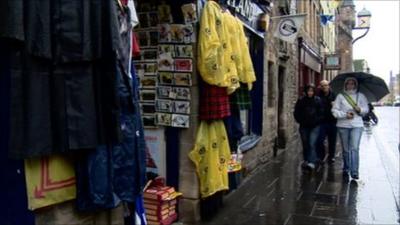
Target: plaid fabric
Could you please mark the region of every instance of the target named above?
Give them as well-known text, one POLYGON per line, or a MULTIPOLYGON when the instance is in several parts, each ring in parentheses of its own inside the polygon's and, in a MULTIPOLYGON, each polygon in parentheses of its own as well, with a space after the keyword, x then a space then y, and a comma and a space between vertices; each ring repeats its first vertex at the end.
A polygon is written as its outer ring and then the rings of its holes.
POLYGON ((200 91, 200 102, 199 117, 201 120, 205 120, 222 119, 230 115, 230 109, 229 98, 226 87, 220 87, 204 83, 200 91))
POLYGON ((246 110, 251 108, 251 102, 250 93, 246 84, 241 83, 241 85, 230 97, 231 105, 232 107, 236 107, 241 110, 246 110))

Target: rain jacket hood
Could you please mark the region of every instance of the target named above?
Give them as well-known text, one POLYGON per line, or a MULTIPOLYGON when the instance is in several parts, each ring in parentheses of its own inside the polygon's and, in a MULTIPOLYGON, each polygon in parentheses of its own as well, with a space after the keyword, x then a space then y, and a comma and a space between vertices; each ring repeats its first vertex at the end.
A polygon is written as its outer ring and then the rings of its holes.
POLYGON ((356 78, 352 77, 349 77, 345 79, 344 86, 343 88, 344 92, 345 92, 349 94, 353 94, 357 92, 358 88, 358 82, 356 78), (349 81, 352 80, 355 82, 355 89, 353 90, 346 90, 346 85, 348 81, 349 81))

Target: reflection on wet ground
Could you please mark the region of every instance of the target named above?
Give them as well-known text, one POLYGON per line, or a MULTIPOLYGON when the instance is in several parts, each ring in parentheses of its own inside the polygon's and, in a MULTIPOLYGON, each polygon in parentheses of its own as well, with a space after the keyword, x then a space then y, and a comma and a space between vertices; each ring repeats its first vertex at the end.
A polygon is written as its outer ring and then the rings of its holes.
POLYGON ((396 190, 394 190, 384 166, 385 158, 381 156, 382 151, 378 150, 379 145, 373 135, 364 133, 361 141, 360 160, 360 180, 356 181, 344 179, 342 175, 342 163, 340 151, 337 155, 336 162, 332 165, 325 164, 313 172, 305 171, 300 168, 301 158, 300 150, 289 150, 277 156, 244 181, 239 188, 225 197, 222 208, 208 221, 203 221, 201 225, 244 224, 248 225, 275 224, 296 225, 310 224, 314 225, 325 224, 349 225, 354 224, 399 224, 399 212, 395 200, 396 190))

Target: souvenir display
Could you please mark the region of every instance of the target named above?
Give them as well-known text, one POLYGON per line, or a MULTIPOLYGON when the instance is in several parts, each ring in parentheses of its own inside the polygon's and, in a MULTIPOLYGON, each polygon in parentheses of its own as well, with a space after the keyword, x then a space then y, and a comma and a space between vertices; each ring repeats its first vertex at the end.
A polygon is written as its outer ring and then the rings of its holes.
POLYGON ((140 91, 139 95, 140 99, 142 113, 147 115, 146 121, 146 128, 155 125, 180 127, 184 128, 189 127, 190 102, 191 98, 190 88, 192 84, 193 61, 194 53, 193 44, 195 41, 195 34, 193 24, 198 21, 195 4, 185 4, 181 8, 185 24, 174 24, 170 6, 164 3, 157 6, 149 3, 142 3, 139 8, 141 11, 137 14, 141 24, 136 30, 141 51, 139 55, 134 58, 134 65, 139 77, 140 91), (148 117, 153 113, 155 117, 148 117))

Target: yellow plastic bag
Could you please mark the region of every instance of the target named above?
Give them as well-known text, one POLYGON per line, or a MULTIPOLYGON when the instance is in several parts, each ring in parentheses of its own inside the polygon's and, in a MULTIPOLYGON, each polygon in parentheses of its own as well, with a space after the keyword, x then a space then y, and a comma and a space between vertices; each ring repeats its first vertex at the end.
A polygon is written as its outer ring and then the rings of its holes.
POLYGON ((201 197, 204 198, 214 194, 219 191, 229 189, 228 178, 228 163, 231 157, 229 143, 224 124, 222 120, 216 120, 218 121, 208 122, 202 121, 198 127, 195 145, 193 149, 189 154, 189 158, 193 161, 196 167, 196 170, 200 180, 200 189, 201 197))
POLYGON ((27 189, 28 203, 29 210, 34 210, 43 207, 55 204, 74 199, 76 198, 75 174, 73 164, 70 160, 61 156, 55 155, 54 156, 44 157, 37 159, 29 159, 25 160, 25 173, 27 189))

